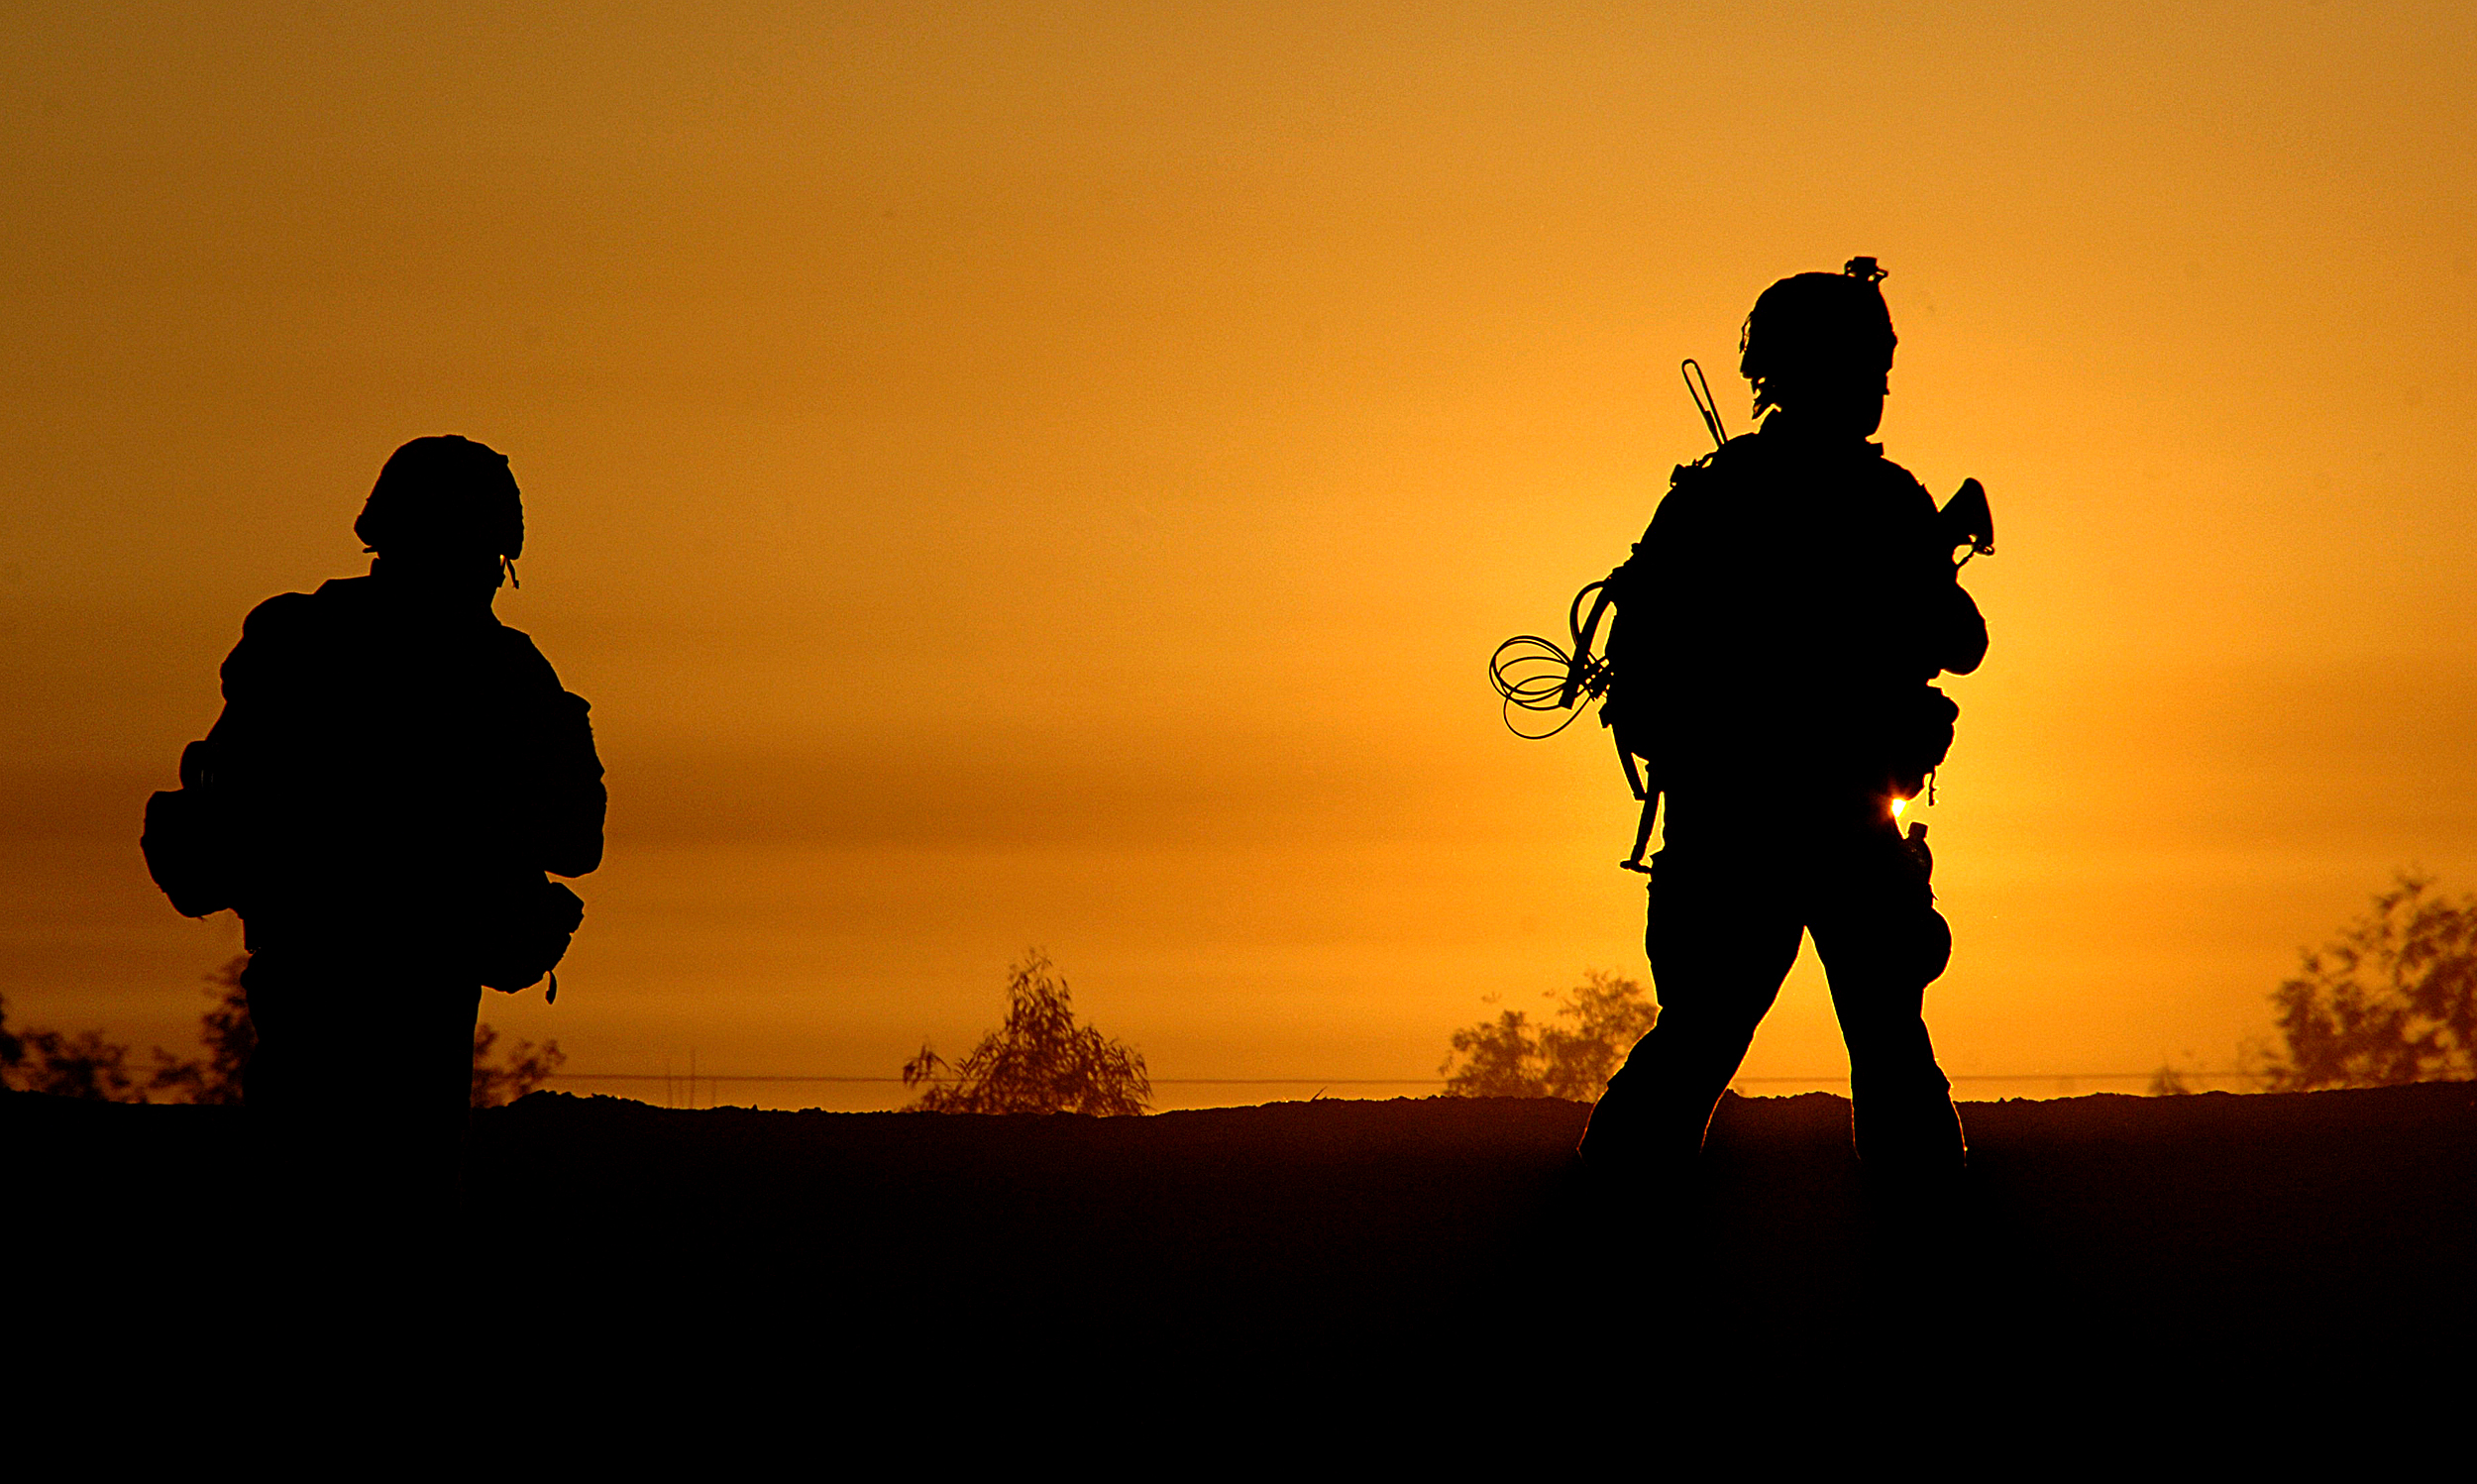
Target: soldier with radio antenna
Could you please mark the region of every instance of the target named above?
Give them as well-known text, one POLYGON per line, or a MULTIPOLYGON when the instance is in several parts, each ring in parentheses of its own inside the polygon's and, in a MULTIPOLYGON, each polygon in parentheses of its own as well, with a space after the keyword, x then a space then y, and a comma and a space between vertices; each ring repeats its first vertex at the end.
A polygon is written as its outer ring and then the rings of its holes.
POLYGON ((1573 653, 1537 639, 1510 640, 1491 668, 1509 706, 1552 711, 1597 697, 1644 811, 1630 868, 1650 875, 1647 947, 1662 1012, 1595 1107, 1579 1149, 1585 1168, 1634 1193, 1680 1180, 1698 1154, 1709 1119, 1810 931, 1823 961, 1851 1060, 1858 1153, 1870 1173, 1910 1189, 1947 1183, 1965 1163, 1964 1135, 1922 1018, 1923 989, 1945 970, 1953 940, 1933 899, 1923 824, 1901 833, 1898 811, 1927 785, 1950 745, 1957 708, 1930 682, 1978 668, 1988 632, 1952 558, 1993 550, 1984 493, 1973 479, 1944 509, 1877 444, 1895 342, 1876 261, 1860 257, 1838 273, 1798 273, 1764 291, 1745 324, 1740 371, 1752 384, 1758 431, 1728 439, 1706 389, 1687 379, 1718 449, 1677 473, 1635 554, 1573 610, 1573 653), (1591 654, 1592 636, 1613 608, 1604 654, 1591 654), (1660 851, 1641 861, 1666 799, 1660 851))

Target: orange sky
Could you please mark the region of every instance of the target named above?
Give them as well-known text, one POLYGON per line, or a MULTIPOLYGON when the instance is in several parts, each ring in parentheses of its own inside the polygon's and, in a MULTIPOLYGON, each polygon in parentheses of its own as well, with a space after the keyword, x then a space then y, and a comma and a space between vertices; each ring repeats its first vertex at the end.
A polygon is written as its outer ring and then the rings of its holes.
MULTIPOLYGON (((2291 962, 2407 863, 2477 888, 2477 208, 2471 194, 2477 20, 2456 6, 702 6, 13 7, 0 21, 1 368, 0 983, 14 1017, 182 1046, 233 927, 178 919, 147 881, 134 843, 142 802, 216 713, 215 668, 256 600, 361 570, 349 523, 386 452, 409 436, 457 430, 510 453, 529 504, 525 587, 499 603, 592 701, 613 791, 612 843, 556 1007, 492 998, 485 1015, 515 1035, 557 1035, 581 1069, 889 1074, 927 1035, 951 1055, 997 1018, 1008 958, 1046 945, 1098 1024, 1138 1044, 1158 1077, 1433 1075, 1451 1028, 1604 968, 1640 972, 1640 886, 1617 871, 1632 813, 1597 732, 1527 745, 1501 732, 1482 664, 1498 638, 1556 626, 1571 588, 1618 559, 1701 431, 1672 368, 1699 356, 1743 428, 1735 327, 1772 278, 1876 255, 1902 339, 1885 444, 1939 493, 1976 475, 1995 500, 2001 549, 1969 573, 1995 635, 1930 817, 1959 953, 1928 1005, 1947 1070, 1963 1075, 2228 1065, 2291 962)), ((1755 1048, 1750 1077, 1836 1076, 1842 1056, 1809 959, 1755 1048)), ((879 1107, 895 1089, 725 1088, 736 1101, 879 1107)), ((1279 1092, 1164 1086, 1167 1107, 1279 1092)))

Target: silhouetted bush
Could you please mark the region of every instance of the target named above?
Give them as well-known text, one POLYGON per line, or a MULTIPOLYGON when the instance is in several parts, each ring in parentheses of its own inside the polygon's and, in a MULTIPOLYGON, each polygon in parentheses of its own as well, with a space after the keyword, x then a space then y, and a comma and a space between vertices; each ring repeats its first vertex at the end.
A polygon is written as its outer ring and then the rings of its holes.
POLYGON ((2268 1059, 2258 1070, 2274 1091, 2381 1086, 2477 1076, 2477 896, 2455 901, 2427 894, 2433 879, 2402 872, 2394 888, 2373 898, 2374 910, 2358 918, 2328 944, 2303 954, 2303 974, 2284 983, 2272 997, 2286 1055, 2268 1059))
MULTIPOLYGON (((150 1082, 141 1069, 129 1066, 130 1047, 107 1039, 100 1031, 64 1032, 44 1027, 29 1027, 12 1033, 6 1026, 6 997, 0 997, 0 1088, 98 1101, 146 1103, 150 1082)), ((172 1059, 159 1049, 156 1054, 160 1063, 172 1059)))
POLYGON ((206 977, 216 1003, 201 1018, 200 1040, 207 1054, 203 1059, 178 1059, 157 1047, 155 1053, 159 1066, 150 1083, 152 1090, 172 1094, 172 1101, 209 1105, 234 1106, 243 1102, 243 1076, 258 1041, 239 977, 249 958, 240 954, 206 977))
POLYGON ((498 1033, 485 1022, 477 1024, 475 1032, 472 1107, 479 1108, 502 1106, 544 1086, 567 1059, 555 1039, 546 1039, 538 1048, 530 1041, 518 1040, 503 1062, 492 1059, 498 1033))
POLYGON ((930 1084, 911 1109, 932 1113, 1141 1114, 1150 1103, 1150 1087, 1142 1056, 1125 1044, 1075 1022, 1068 986, 1044 953, 1033 948, 1022 962, 1009 966, 1009 1012, 1004 1027, 986 1036, 960 1064, 950 1066, 926 1044, 901 1071, 906 1087, 930 1084))
POLYGON ((2185 1096, 2193 1095, 2197 1090, 2187 1082, 2185 1074, 2172 1064, 2162 1064, 2154 1073, 2146 1093, 2154 1097, 2185 1096))
MULTIPOLYGON (((202 1058, 180 1058, 156 1046, 152 1074, 130 1065, 130 1048, 93 1029, 72 1034, 34 1026, 14 1034, 6 1028, 6 1000, 0 997, 0 1087, 100 1101, 148 1103, 161 1093, 163 1102, 238 1106, 243 1100, 243 1077, 258 1040, 239 978, 249 959, 241 954, 206 976, 215 1005, 201 1016, 202 1058)), ((485 1021, 475 1028, 473 1107, 501 1106, 543 1086, 567 1059, 554 1038, 540 1044, 519 1040, 503 1059, 495 1054, 498 1033, 485 1021)))
POLYGON ((0 1051, 8 1059, 0 1068, 0 1084, 12 1089, 98 1101, 145 1102, 147 1085, 143 1072, 128 1065, 129 1046, 107 1040, 98 1030, 69 1033, 31 1026, 7 1038, 0 1051))
POLYGON ((1636 1041, 1654 1025, 1658 1011, 1640 981, 1597 970, 1586 970, 1583 984, 1559 995, 1543 992, 1558 1004, 1553 1015, 1571 1024, 1544 1024, 1535 1029, 1525 1011, 1505 1009, 1497 1019, 1454 1031, 1451 1040, 1453 1054, 1440 1069, 1448 1075, 1448 1096, 1557 1098, 1594 1102, 1636 1041))

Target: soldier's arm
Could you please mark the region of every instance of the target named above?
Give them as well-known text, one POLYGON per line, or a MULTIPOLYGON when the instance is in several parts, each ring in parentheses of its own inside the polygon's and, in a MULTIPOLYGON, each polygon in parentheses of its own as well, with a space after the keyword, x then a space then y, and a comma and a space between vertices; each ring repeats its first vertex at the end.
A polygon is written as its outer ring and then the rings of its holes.
POLYGON ((1628 645, 1660 691, 1687 682, 1685 678, 1742 663, 1744 634, 1733 627, 1729 616, 1741 607, 1734 597, 1742 583, 1745 552, 1731 549, 1744 528, 1733 516, 1730 493, 1708 467, 1681 466, 1628 566, 1635 604, 1628 645))
POLYGON ((561 877, 581 877, 596 870, 603 856, 607 793, 591 729, 589 702, 563 689, 550 705, 545 727, 545 776, 538 803, 542 869, 561 877))
POLYGON ((310 701, 308 682, 312 666, 305 652, 316 622, 309 594, 284 592, 262 603, 244 620, 243 635, 220 669, 225 707, 208 735, 207 767, 219 785, 246 787, 261 775, 281 775, 286 769, 281 757, 288 743, 298 745, 299 713, 310 701))
MULTIPOLYGON (((1973 598, 1958 583, 1958 567, 1945 567, 1955 550, 1966 545, 1981 554, 1992 553, 1992 518, 1984 488, 1976 478, 1966 479, 1955 496, 1931 517, 1937 529, 1933 542, 1938 570, 1945 579, 1932 619, 1937 662, 1941 670, 1964 676, 1974 671, 1983 660, 1989 645, 1988 627, 1973 598)), ((1926 508, 1935 510, 1931 495, 1926 508)))
POLYGON ((525 731, 529 745, 525 755, 531 846, 537 868, 562 877, 581 877, 596 870, 602 860, 607 794, 592 731, 589 702, 562 688, 550 663, 520 630, 501 629, 509 650, 507 659, 523 677, 518 689, 528 697, 525 731))
MULTIPOLYGON (((1972 596, 1961 586, 1951 559, 1955 542, 1951 523, 1939 514, 1933 498, 1923 486, 1901 470, 1899 500, 1904 507, 1895 546, 1910 575, 1904 580, 1914 607, 1910 608, 1916 654, 1928 681, 1941 672, 1965 676, 1980 667, 1990 643, 1986 623, 1972 596)), ((1984 510, 1983 493, 1977 503, 1984 510)))

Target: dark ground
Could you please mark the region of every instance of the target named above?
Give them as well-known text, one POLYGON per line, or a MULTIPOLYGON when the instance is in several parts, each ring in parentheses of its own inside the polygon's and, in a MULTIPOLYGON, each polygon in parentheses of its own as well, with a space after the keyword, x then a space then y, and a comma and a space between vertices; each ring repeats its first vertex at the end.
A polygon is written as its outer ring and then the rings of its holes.
MULTIPOLYGON (((662 1110, 619 1100, 539 1094, 475 1119, 468 1223, 485 1324, 583 1345, 876 1355, 897 1366, 958 1356, 1129 1367, 1216 1359, 1404 1357, 1468 1368, 1795 1354, 1820 1346, 1862 1358, 1914 1342, 1951 1357, 2241 1355, 2442 1340, 2465 1356, 2477 1301, 2477 1084, 2299 1094, 1964 1104, 1974 1169, 1961 1206, 1923 1214, 1867 1189, 1848 1147, 1846 1102, 1829 1096, 1726 1101, 1715 1125, 1704 1191, 1656 1211, 1610 1214, 1568 1164, 1586 1109, 1558 1101, 1327 1101, 1118 1119, 662 1110)), ((0 1096, 15 1290, 134 1313, 190 1304, 282 1240, 251 1233, 237 1110, 102 1105, 0 1096)))

